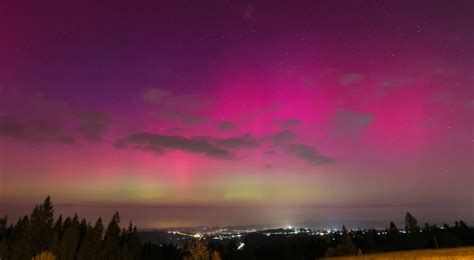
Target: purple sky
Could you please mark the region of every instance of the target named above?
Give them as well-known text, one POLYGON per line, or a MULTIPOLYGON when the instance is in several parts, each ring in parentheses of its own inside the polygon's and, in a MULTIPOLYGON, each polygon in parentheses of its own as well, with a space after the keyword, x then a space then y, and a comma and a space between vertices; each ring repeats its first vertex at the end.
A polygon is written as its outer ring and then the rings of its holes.
POLYGON ((100 4, 26 1, 1 1, 0 10, 0 213, 17 217, 50 193, 57 206, 57 213, 71 214, 75 211, 90 218, 110 215, 116 209, 142 227, 284 223, 311 220, 399 220, 408 209, 423 221, 473 220, 474 214, 474 145, 473 40, 472 17, 473 1, 145 1, 140 2, 108 1, 100 4))

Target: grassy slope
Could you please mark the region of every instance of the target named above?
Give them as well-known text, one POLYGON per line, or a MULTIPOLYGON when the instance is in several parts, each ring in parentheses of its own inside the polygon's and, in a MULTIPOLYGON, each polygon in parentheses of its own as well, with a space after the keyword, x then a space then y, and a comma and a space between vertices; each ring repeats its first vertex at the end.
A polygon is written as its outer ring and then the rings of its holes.
POLYGON ((439 249, 416 250, 384 253, 370 254, 358 256, 341 257, 327 258, 325 259, 344 260, 370 260, 375 259, 406 260, 410 259, 431 260, 446 260, 450 259, 463 260, 474 260, 474 247, 463 247, 459 248, 439 249))

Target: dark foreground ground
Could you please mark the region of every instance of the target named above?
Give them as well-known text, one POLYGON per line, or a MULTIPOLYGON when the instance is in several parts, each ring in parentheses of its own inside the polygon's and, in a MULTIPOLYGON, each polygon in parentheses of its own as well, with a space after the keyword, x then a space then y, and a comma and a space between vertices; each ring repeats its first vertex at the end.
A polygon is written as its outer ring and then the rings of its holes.
POLYGON ((474 247, 463 247, 461 248, 437 249, 414 250, 410 251, 391 252, 385 253, 379 253, 357 256, 350 256, 336 257, 326 258, 324 259, 339 260, 374 260, 378 259, 382 260, 386 259, 395 260, 409 260, 413 259, 424 260, 446 260, 450 259, 461 260, 470 260, 474 259, 474 247))

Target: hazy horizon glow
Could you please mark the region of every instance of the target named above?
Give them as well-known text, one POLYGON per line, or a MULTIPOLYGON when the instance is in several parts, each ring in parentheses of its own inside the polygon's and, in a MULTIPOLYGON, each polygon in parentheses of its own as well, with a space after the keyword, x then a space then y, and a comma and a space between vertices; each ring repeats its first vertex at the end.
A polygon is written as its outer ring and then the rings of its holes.
POLYGON ((472 4, 467 0, 448 3, 425 1, 381 1, 355 2, 308 1, 293 5, 282 1, 266 3, 212 1, 207 3, 179 4, 147 2, 131 6, 122 3, 72 6, 62 3, 47 7, 35 2, 23 8, 7 2, 0 5, 0 213, 15 216, 27 213, 22 205, 38 203, 49 194, 58 205, 58 212, 96 217, 113 212, 116 206, 124 216, 142 227, 205 225, 227 225, 343 219, 364 220, 388 220, 409 210, 424 221, 446 221, 474 218, 474 132, 472 4))

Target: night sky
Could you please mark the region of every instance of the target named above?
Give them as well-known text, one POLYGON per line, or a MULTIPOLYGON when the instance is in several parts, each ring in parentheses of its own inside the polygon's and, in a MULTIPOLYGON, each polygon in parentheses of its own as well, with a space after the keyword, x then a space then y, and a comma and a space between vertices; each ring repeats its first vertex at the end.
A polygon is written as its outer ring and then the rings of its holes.
POLYGON ((140 227, 152 227, 275 223, 288 224, 304 221, 369 220, 398 221, 410 210, 422 223, 474 219, 474 113, 473 64, 474 56, 473 1, 106 1, 96 2, 0 1, 0 213, 10 215, 12 221, 50 194, 58 213, 83 215, 89 218, 106 217, 119 210, 125 223, 131 219, 140 227))

